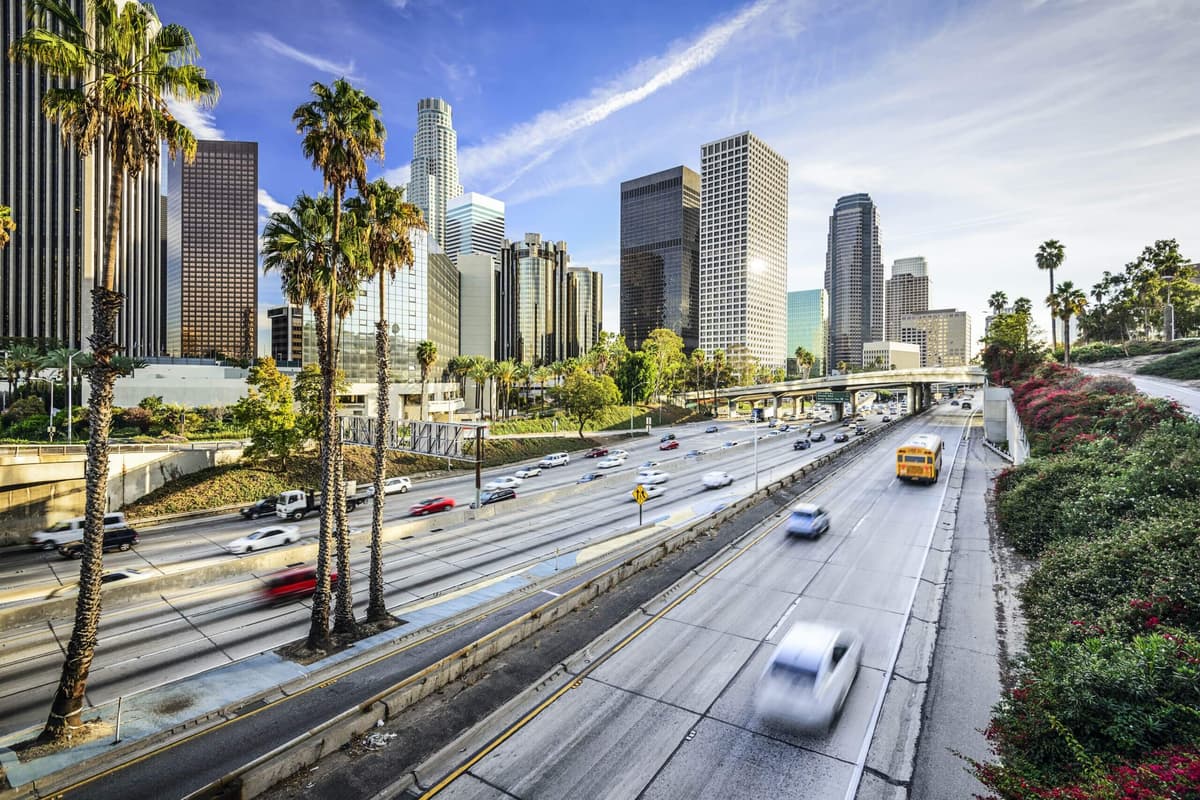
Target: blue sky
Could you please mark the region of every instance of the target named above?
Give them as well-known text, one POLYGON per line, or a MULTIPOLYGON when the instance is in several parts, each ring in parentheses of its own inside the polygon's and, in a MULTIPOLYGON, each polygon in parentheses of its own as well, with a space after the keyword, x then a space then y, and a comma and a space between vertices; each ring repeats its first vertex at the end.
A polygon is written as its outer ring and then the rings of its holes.
MULTIPOLYGON (((214 109, 179 111, 202 137, 259 141, 262 213, 282 207, 300 191, 319 192, 321 180, 302 157, 289 115, 307 96, 310 83, 346 75, 380 102, 388 135, 386 160, 371 167, 373 176, 406 177, 418 98, 438 95, 453 104, 464 186, 506 200, 510 238, 531 230, 568 243, 574 262, 605 273, 605 329, 619 329, 619 185, 622 180, 682 163, 697 170, 701 143, 750 129, 789 160, 789 289, 816 288, 822 281, 828 213, 839 195, 866 190, 880 207, 884 261, 921 254, 930 261, 931 305, 967 309, 980 330, 988 294, 997 289, 1041 301, 1049 287, 1032 262, 1038 242, 1061 239, 1068 253, 1061 277, 1088 288, 1105 269, 1119 269, 1156 238, 1178 238, 1186 256, 1200 259, 1200 97, 1191 78, 1200 72, 1200 4, 1192 0, 816 0, 551 2, 516 0, 453 3, 436 0, 158 0, 159 15, 190 28, 223 95, 214 109)), ((261 304, 279 303, 278 282, 271 275, 262 280, 261 304)))

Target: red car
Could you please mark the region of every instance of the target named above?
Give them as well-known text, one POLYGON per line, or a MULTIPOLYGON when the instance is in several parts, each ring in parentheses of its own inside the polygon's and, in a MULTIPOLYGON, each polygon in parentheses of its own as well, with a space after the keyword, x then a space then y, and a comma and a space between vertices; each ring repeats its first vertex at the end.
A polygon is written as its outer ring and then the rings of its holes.
POLYGON ((676 449, 679 447, 679 442, 676 440, 671 440, 663 442, 659 446, 659 450, 664 451, 676 449))
MULTIPOLYGON (((263 597, 268 602, 275 602, 310 596, 315 592, 316 584, 316 567, 303 566, 283 570, 267 578, 266 586, 263 591, 263 597)), ((330 574, 331 589, 337 586, 338 577, 336 571, 330 574)))
POLYGON ((607 448, 595 447, 588 451, 584 456, 586 458, 594 458, 606 456, 609 452, 607 448))
POLYGON ((455 502, 453 498, 441 496, 419 500, 411 506, 409 512, 411 516, 419 516, 437 512, 451 511, 455 506, 455 502))

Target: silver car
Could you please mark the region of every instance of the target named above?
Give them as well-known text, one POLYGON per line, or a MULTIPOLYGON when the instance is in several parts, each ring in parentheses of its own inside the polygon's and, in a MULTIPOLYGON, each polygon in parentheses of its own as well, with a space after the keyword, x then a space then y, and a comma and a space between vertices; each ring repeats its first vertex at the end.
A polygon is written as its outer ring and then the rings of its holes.
POLYGON ((863 647, 862 638, 854 631, 814 622, 799 622, 792 626, 772 655, 758 683, 754 703, 760 716, 769 722, 807 730, 829 730, 843 707, 858 671, 863 647))
POLYGON ((814 537, 824 533, 829 529, 830 517, 826 510, 812 503, 798 503, 793 506, 786 525, 786 530, 788 534, 814 537))

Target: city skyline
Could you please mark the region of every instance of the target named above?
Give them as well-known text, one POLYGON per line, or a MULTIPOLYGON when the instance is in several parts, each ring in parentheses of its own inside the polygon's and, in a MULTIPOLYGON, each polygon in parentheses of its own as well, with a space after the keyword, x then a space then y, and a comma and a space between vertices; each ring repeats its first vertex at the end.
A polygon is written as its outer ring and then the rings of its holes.
MULTIPOLYGON (((934 263, 958 266, 938 275, 938 301, 981 318, 998 275, 1010 296, 1028 295, 1039 307, 1046 290, 1032 253, 1048 237, 1064 241, 1068 253, 1059 278, 1090 287, 1105 269, 1119 269, 1157 238, 1178 238, 1186 255, 1198 249, 1186 179, 1199 159, 1191 145, 1200 134, 1200 108, 1182 85, 1162 85, 1153 99, 1140 90, 1155 74, 1189 74, 1198 62, 1189 45, 1200 25, 1196 7, 1166 6, 1145 14, 1121 4, 1000 3, 868 4, 818 14, 800 2, 699 3, 643 8, 617 2, 601 14, 617 35, 599 40, 575 9, 559 9, 572 64, 552 71, 508 59, 491 31, 511 39, 537 29, 538 13, 515 15, 472 2, 451 8, 416 2, 344 9, 314 8, 303 26, 280 21, 282 4, 191 3, 167 0, 156 5, 165 20, 188 25, 201 45, 202 62, 223 87, 222 101, 203 116, 188 108, 179 116, 232 139, 260 140, 263 154, 260 215, 290 202, 299 191, 319 192, 320 179, 303 158, 289 118, 313 80, 329 81, 344 74, 380 102, 389 132, 387 159, 371 173, 406 182, 418 99, 441 96, 453 105, 463 186, 507 202, 510 238, 529 230, 554 230, 571 241, 575 259, 605 273, 605 314, 610 331, 619 318, 619 209, 613 199, 620 181, 677 163, 698 170, 697 145, 733 130, 752 129, 790 161, 788 289, 819 288, 827 210, 837 196, 868 191, 886 216, 885 261, 919 251, 934 263), (400 30, 413 45, 399 73, 391 63, 391 43, 400 30), (441 44, 448 36, 459 43, 449 55, 441 44), (1139 41, 1157 42, 1149 58, 1139 41)), ((263 280, 262 308, 280 302, 270 278, 263 280)))

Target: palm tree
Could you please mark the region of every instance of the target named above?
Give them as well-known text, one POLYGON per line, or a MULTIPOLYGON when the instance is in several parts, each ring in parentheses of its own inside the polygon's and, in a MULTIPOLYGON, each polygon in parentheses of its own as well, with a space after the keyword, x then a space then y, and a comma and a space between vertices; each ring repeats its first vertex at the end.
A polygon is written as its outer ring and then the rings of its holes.
POLYGON ((1074 286, 1072 280, 1061 283, 1055 293, 1058 317, 1063 321, 1064 357, 1064 366, 1070 366, 1070 317, 1081 314, 1087 306, 1087 295, 1080 289, 1074 286))
POLYGON ((539 386, 540 391, 539 396, 540 404, 544 411, 546 404, 546 392, 545 388, 546 384, 554 374, 548 366, 543 365, 536 368, 532 374, 532 378, 539 386))
POLYGON ((8 244, 10 240, 10 234, 16 230, 16 225, 12 218, 12 212, 10 207, 4 205, 0 205, 0 250, 4 249, 8 244))
MULTIPOLYGON (((335 373, 330 358, 327 297, 332 283, 333 250, 332 229, 334 213, 332 199, 325 195, 315 198, 301 193, 287 212, 276 212, 271 215, 263 231, 263 257, 264 273, 274 270, 280 273, 283 294, 290 304, 309 306, 314 316, 318 362, 322 380, 322 407, 326 401, 326 377, 335 373)), ((328 645, 330 598, 330 532, 325 514, 322 513, 322 528, 318 538, 317 585, 313 598, 311 628, 307 647, 323 651, 328 645)), ((324 480, 330 458, 329 442, 322 424, 320 440, 320 458, 324 480)), ((330 487, 323 481, 323 491, 328 492, 330 487)))
MULTIPOLYGON (((1054 271, 1060 267, 1065 257, 1065 248, 1059 241, 1051 239, 1041 244, 1035 256, 1038 269, 1049 272, 1050 290, 1052 296, 1055 292, 1054 271)), ((1056 349, 1057 345, 1056 326, 1056 315, 1052 308, 1051 319, 1052 350, 1056 349)))
POLYGON ((1013 303, 1013 313, 1018 314, 1032 314, 1032 301, 1024 297, 1018 297, 1013 303))
MULTIPOLYGON (((346 190, 353 183, 365 194, 367 158, 383 159, 386 133, 379 115, 378 103, 340 77, 330 87, 316 81, 309 87, 315 99, 296 107, 292 118, 302 142, 302 152, 322 174, 324 186, 333 192, 331 259, 341 258, 342 203, 346 190)), ((338 347, 333 330, 329 328, 325 337, 331 368, 322 372, 322 432, 328 457, 323 460, 322 480, 325 497, 335 501, 322 503, 321 536, 328 537, 336 524, 339 573, 334 629, 339 632, 352 633, 354 626, 349 566, 349 536, 345 525, 344 488, 338 485, 342 458, 335 409, 334 367, 338 364, 338 347)), ((307 647, 322 650, 327 641, 328 631, 319 627, 328 621, 328 615, 317 612, 319 603, 315 598, 307 647)), ((327 325, 332 326, 340 308, 337 297, 342 280, 333 263, 334 279, 329 282, 327 325)), ((317 593, 327 592, 329 577, 318 564, 317 593)))
POLYGON ((380 622, 388 619, 384 593, 382 554, 382 537, 387 438, 390 431, 389 412, 390 377, 389 357, 390 349, 388 323, 386 317, 386 280, 393 279, 400 268, 413 268, 414 252, 409 236, 412 229, 426 229, 419 207, 403 201, 403 187, 391 187, 383 178, 367 184, 363 195, 347 201, 346 206, 358 216, 365 230, 367 263, 366 274, 378 281, 378 319, 376 325, 377 409, 374 446, 373 506, 369 601, 367 616, 370 622, 380 622))
POLYGON ((14 60, 37 65, 43 73, 62 82, 43 93, 43 114, 58 125, 65 143, 72 143, 82 157, 100 145, 109 167, 102 270, 92 291, 93 332, 89 339, 94 357, 90 372, 88 459, 86 469, 86 518, 75 623, 56 695, 41 740, 64 741, 77 731, 97 635, 103 566, 102 543, 108 471, 107 442, 111 426, 113 387, 117 374, 111 360, 122 348, 116 340, 116 322, 125 297, 117 291, 118 245, 125 183, 147 169, 157 169, 160 150, 165 141, 170 157, 194 158, 197 145, 194 134, 168 111, 168 98, 208 105, 217 100, 218 88, 195 63, 198 51, 191 33, 181 25, 163 25, 150 5, 112 0, 86 0, 83 20, 75 14, 70 4, 53 0, 28 0, 32 27, 11 45, 9 55, 14 60))
POLYGON ((472 360, 467 372, 468 377, 475 383, 476 395, 476 406, 478 410, 480 421, 483 417, 483 395, 487 381, 491 374, 489 362, 484 357, 476 356, 472 360))
POLYGON ((798 367, 800 367, 802 376, 806 379, 809 377, 811 368, 815 362, 815 355, 802 346, 798 346, 795 351, 794 355, 796 359, 798 367))
POLYGON ((509 393, 516 374, 516 364, 509 359, 495 363, 493 369, 493 376, 496 380, 503 401, 503 415, 506 419, 509 415, 509 393))
POLYGON ((416 356, 420 370, 421 392, 421 419, 425 420, 428 416, 427 409, 427 381, 430 370, 437 361, 437 346, 432 340, 424 340, 418 343, 416 350, 416 356))
POLYGON ((996 291, 988 298, 988 305, 994 315, 998 315, 1002 313, 1008 302, 1006 293, 1002 291, 996 291))
POLYGON ((463 355, 457 355, 452 357, 448 360, 446 369, 451 378, 458 383, 460 394, 465 402, 465 382, 471 362, 470 357, 463 355))
POLYGON ((724 378, 724 372, 727 361, 726 355, 724 349, 716 349, 712 355, 713 393, 713 403, 712 408, 714 417, 717 417, 717 391, 724 378))

